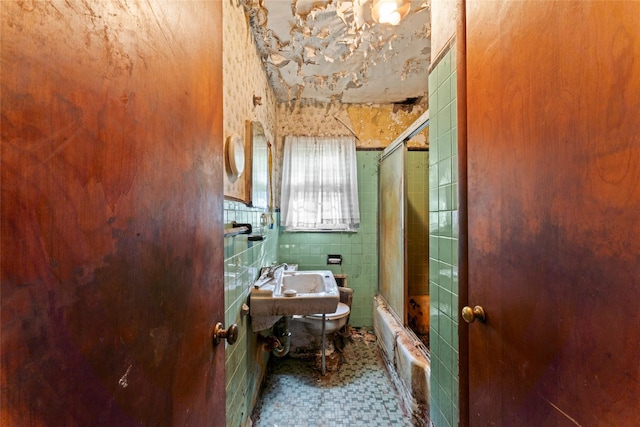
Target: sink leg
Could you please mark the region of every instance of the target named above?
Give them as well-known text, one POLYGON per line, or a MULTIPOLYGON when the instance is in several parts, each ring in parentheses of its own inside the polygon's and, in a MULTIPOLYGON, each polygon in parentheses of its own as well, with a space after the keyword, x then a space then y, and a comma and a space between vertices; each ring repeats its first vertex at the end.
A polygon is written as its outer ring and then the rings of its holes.
POLYGON ((325 374, 325 344, 326 336, 325 338, 326 332, 325 334, 326 322, 326 314, 322 314, 322 346, 321 363, 322 373, 323 377, 325 374))

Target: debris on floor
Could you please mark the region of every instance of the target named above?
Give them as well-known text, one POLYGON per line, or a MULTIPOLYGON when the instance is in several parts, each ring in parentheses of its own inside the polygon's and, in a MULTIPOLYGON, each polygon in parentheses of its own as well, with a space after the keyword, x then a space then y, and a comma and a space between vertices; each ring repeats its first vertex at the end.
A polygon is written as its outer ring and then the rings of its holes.
POLYGON ((326 358, 326 367, 334 363, 333 358, 340 361, 335 371, 328 369, 326 375, 322 376, 314 358, 303 359, 290 357, 275 360, 271 363, 251 418, 255 427, 291 427, 304 425, 305 427, 344 426, 358 426, 362 425, 412 427, 412 416, 406 412, 399 395, 380 356, 375 336, 371 328, 352 329, 350 338, 353 342, 347 342, 342 352, 334 351, 331 357, 326 358))

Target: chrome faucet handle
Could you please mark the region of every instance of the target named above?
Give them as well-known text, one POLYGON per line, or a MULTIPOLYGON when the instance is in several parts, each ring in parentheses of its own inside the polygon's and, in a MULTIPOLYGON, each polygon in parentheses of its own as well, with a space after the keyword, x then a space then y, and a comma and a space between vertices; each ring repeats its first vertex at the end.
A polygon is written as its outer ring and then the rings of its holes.
POLYGON ((288 270, 288 264, 286 263, 281 263, 281 264, 270 267, 269 266, 268 275, 270 277, 274 277, 276 271, 280 268, 284 268, 284 270, 288 270))
POLYGON ((259 275, 259 279, 266 278, 269 274, 270 268, 272 267, 266 266, 265 267, 261 267, 259 275))

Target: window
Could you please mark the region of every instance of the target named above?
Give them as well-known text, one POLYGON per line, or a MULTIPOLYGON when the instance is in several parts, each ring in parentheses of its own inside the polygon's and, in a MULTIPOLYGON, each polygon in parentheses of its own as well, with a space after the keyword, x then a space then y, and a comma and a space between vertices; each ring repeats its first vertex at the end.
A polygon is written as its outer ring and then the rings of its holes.
POLYGON ((354 137, 328 137, 288 136, 285 138, 281 200, 281 223, 286 231, 356 231, 360 221, 357 187, 357 174, 355 141, 354 137))

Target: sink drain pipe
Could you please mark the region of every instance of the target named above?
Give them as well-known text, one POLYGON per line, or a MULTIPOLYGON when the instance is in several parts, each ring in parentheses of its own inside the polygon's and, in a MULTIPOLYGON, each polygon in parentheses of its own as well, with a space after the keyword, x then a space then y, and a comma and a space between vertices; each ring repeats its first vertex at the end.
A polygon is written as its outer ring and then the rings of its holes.
POLYGON ((273 354, 278 357, 283 357, 289 353, 290 347, 290 341, 291 333, 289 330, 289 326, 290 320, 292 316, 284 316, 284 326, 281 334, 277 337, 280 342, 280 345, 272 350, 273 354))
POLYGON ((321 371, 323 376, 325 375, 326 371, 325 353, 326 349, 326 318, 326 314, 322 313, 322 342, 321 367, 321 371))

